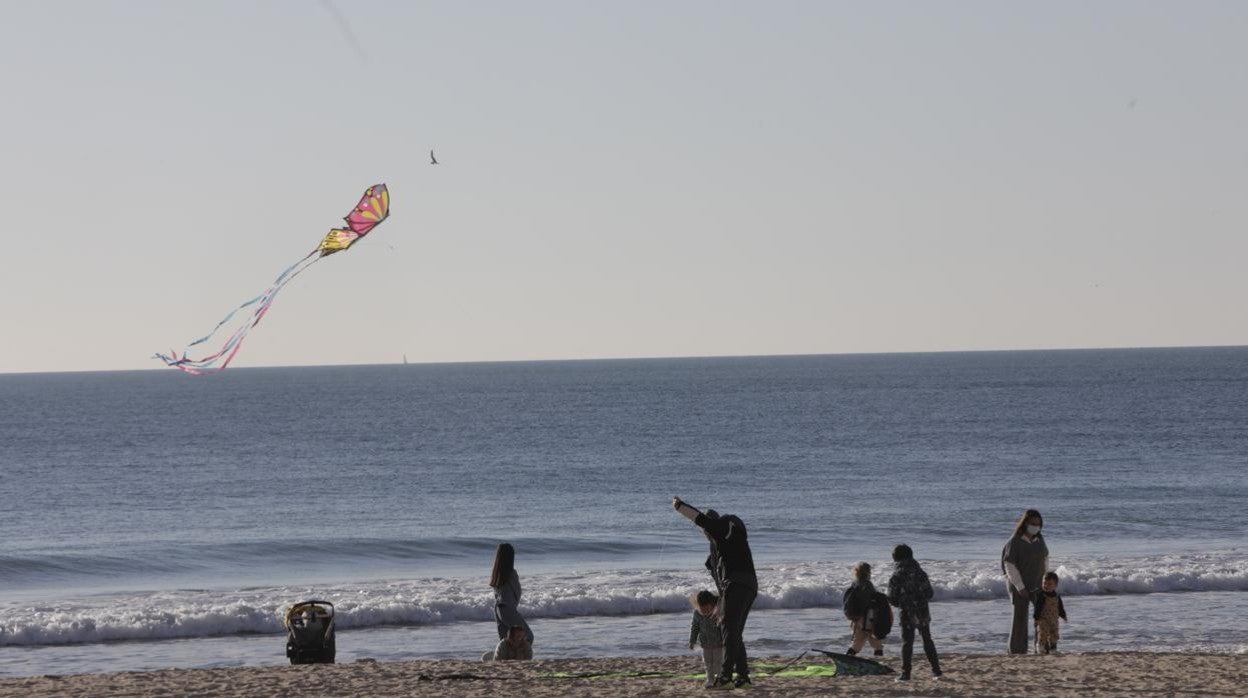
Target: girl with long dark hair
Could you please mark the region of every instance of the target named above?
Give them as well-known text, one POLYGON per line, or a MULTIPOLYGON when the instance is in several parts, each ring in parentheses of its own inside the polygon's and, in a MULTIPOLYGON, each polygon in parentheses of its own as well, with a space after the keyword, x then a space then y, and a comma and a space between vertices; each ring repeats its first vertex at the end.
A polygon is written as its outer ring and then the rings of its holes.
POLYGON ((490 585, 493 589, 495 597, 495 614, 499 639, 505 639, 513 626, 523 627, 527 640, 531 644, 534 638, 531 630, 518 610, 522 591, 519 578, 514 568, 515 551, 510 543, 501 543, 497 547, 490 579, 490 585))

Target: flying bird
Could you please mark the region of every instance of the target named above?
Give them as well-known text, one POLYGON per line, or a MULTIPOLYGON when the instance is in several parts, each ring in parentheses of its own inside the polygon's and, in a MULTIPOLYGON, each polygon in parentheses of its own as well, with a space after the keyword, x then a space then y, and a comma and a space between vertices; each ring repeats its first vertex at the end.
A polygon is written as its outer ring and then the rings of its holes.
POLYGON ((435 165, 439 164, 434 155, 434 151, 432 149, 430 152, 430 157, 431 161, 430 164, 435 165))

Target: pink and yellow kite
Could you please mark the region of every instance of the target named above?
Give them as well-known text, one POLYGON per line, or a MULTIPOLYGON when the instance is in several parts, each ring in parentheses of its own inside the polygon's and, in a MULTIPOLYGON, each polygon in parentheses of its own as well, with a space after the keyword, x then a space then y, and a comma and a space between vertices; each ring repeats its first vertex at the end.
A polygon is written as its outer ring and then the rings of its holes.
POLYGON ((169 366, 196 375, 223 371, 234 358, 251 328, 255 327, 269 310, 278 292, 292 279, 320 259, 349 248, 361 239, 389 216, 389 196, 386 184, 377 184, 368 188, 359 202, 345 218, 346 227, 332 229, 311 253, 282 272, 265 292, 235 308, 208 334, 188 344, 180 357, 174 349, 168 354, 157 353, 153 356, 162 360, 169 366), (207 342, 232 320, 238 312, 255 305, 250 317, 233 332, 221 348, 214 353, 198 358, 190 358, 190 348, 207 342))

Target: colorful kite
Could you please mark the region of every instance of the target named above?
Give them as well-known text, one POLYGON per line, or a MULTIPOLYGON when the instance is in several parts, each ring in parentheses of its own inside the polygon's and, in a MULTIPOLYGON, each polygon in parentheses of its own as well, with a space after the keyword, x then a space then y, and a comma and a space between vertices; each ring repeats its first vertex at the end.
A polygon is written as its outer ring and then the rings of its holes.
POLYGON ((320 259, 351 247, 389 216, 389 198, 386 184, 378 184, 369 188, 352 211, 345 217, 346 227, 332 229, 312 252, 282 272, 265 292, 235 308, 208 334, 188 344, 181 357, 173 350, 168 354, 157 353, 153 357, 163 360, 167 365, 195 375, 223 371, 234 358, 251 328, 256 326, 268 311, 279 291, 294 278, 320 259), (189 356, 190 348, 208 341, 240 311, 255 306, 250 318, 235 331, 218 351, 210 355, 194 359, 189 356))

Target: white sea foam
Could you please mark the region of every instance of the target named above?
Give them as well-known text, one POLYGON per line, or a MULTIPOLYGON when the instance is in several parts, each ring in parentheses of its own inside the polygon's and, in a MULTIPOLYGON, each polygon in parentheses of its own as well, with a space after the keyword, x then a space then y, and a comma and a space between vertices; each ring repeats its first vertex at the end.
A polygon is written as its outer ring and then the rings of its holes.
MULTIPOLYGON (((493 617, 493 596, 476 577, 469 579, 415 579, 313 587, 275 587, 240 590, 174 591, 99 595, 32 604, 0 603, 0 645, 49 645, 124 640, 148 640, 282 632, 282 614, 292 602, 319 597, 336 603, 340 629, 395 625, 432 625, 466 621, 490 621, 493 617)), ((701 571, 612 570, 570 574, 525 575, 522 610, 530 619, 641 615, 686 611, 690 594, 709 585, 709 578, 701 571)), ((1146 558, 1055 559, 1056 571, 1062 578, 1060 591, 1067 596, 1180 592, 1248 591, 1248 555, 1238 550, 1219 554, 1171 555, 1146 558)), ((760 588, 755 609, 838 608, 850 564, 837 562, 779 566, 759 570, 760 588)), ((1005 596, 1005 583, 996 561, 934 561, 925 565, 934 585, 936 601, 996 599, 1005 596)), ((886 582, 888 565, 877 566, 876 581, 882 587, 886 582)))

